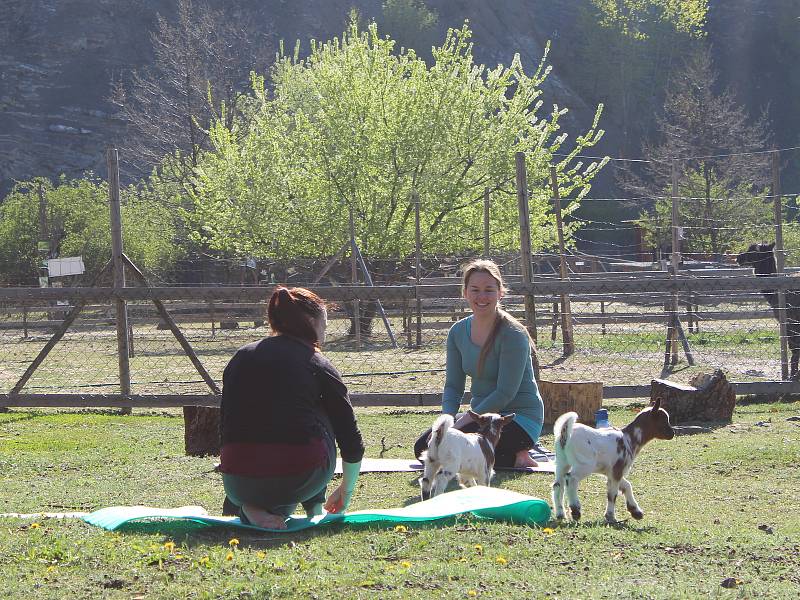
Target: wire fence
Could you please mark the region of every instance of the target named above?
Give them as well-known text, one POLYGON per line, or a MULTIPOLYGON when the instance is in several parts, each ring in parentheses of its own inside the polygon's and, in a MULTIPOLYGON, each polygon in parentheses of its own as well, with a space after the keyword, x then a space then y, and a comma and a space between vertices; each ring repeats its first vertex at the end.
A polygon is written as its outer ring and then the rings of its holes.
MULTIPOLYGON (((336 255, 315 260, 279 260, 197 254, 184 258, 170 277, 161 277, 156 269, 142 273, 123 252, 119 218, 111 210, 112 261, 94 269, 95 283, 63 276, 60 288, 47 276, 39 289, 28 285, 0 287, 0 406, 101 406, 149 403, 174 406, 217 403, 224 367, 237 348, 271 334, 264 313, 274 283, 310 287, 331 303, 325 352, 341 372, 353 396, 375 404, 436 403, 444 381, 446 333, 455 321, 468 315, 458 279, 459 269, 469 256, 427 256, 422 253, 418 230, 417 256, 388 259, 361 256, 354 231, 336 255)), ((662 241, 648 254, 638 225, 570 216, 573 241, 593 232, 617 233, 615 254, 585 254, 561 245, 555 252, 531 255, 525 236, 525 175, 518 186, 521 252, 492 251, 490 220, 485 214, 484 253, 500 265, 510 289, 503 305, 535 335, 539 379, 554 381, 601 381, 607 398, 646 396, 653 377, 685 382, 696 374, 722 368, 740 392, 797 392, 795 347, 800 358, 800 279, 791 276, 800 244, 798 222, 782 223, 796 203, 796 195, 782 195, 776 182, 771 194, 724 198, 681 197, 677 191, 658 200, 671 202, 671 212, 652 225, 654 239, 662 241), (744 239, 776 239, 776 246, 764 251, 773 264, 769 279, 754 276, 752 261, 740 267, 735 260, 744 239), (724 201, 726 210, 686 216, 680 207, 724 201), (735 207, 753 204, 760 219, 743 226, 735 207), (680 251, 682 246, 713 235, 715 250, 680 251), (627 228, 641 236, 632 243, 619 232, 627 228)), ((42 226, 33 221, 33 240, 42 226)))
MULTIPOLYGON (((556 381, 602 381, 610 396, 639 395, 652 378, 663 377, 684 381, 694 374, 722 367, 735 382, 781 382, 780 337, 775 312, 759 289, 763 283, 742 270, 738 273, 683 274, 676 278, 664 273, 602 273, 564 282, 552 276, 539 278, 531 285, 510 274, 511 293, 503 304, 524 322, 523 293, 533 291, 536 304, 536 332, 541 379, 556 381), (566 356, 557 307, 563 293, 570 294, 575 351, 566 356), (675 349, 668 338, 673 316, 679 321, 682 343, 675 349), (676 293, 679 300, 677 314, 670 303, 676 293)), ((223 369, 236 348, 270 334, 264 319, 266 289, 256 287, 128 288, 121 292, 112 288, 0 289, 0 403, 14 404, 14 396, 36 403, 34 396, 75 394, 75 398, 120 394, 118 343, 114 299, 126 299, 128 322, 130 395, 159 397, 212 395, 213 391, 150 299, 158 298, 213 381, 220 387, 223 369), (84 308, 21 388, 14 388, 77 306, 85 302, 84 308)), ((441 391, 445 361, 445 339, 452 322, 469 314, 457 283, 441 283, 441 279, 429 286, 321 287, 313 288, 332 303, 324 352, 340 370, 353 395, 435 394, 441 391), (359 320, 354 317, 353 304, 359 302, 359 320)), ((800 279, 784 276, 771 281, 771 290, 800 290, 800 279)))

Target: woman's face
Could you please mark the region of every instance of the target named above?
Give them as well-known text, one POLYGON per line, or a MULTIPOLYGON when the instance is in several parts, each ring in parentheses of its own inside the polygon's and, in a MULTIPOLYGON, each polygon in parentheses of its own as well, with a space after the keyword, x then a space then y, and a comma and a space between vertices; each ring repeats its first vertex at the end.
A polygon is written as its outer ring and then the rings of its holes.
POLYGON ((496 311, 498 303, 502 297, 502 293, 497 281, 488 272, 476 271, 469 278, 465 291, 465 297, 473 313, 477 316, 492 314, 496 311))
POLYGON ((325 308, 323 308, 322 313, 318 319, 314 319, 314 328, 317 335, 317 342, 321 347, 325 340, 325 336, 327 325, 327 312, 325 308))

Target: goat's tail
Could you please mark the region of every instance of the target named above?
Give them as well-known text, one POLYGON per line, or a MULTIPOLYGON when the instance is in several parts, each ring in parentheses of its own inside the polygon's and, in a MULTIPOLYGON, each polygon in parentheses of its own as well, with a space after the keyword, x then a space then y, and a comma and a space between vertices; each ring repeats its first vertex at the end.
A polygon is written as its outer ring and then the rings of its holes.
POLYGON ((441 442, 449 429, 453 426, 454 420, 452 416, 448 414, 443 414, 437 418, 432 427, 432 431, 429 443, 428 444, 428 457, 433 460, 437 460, 438 449, 441 442))
POLYGON ((569 412, 560 416, 555 422, 553 430, 554 433, 555 451, 557 455, 564 449, 572 434, 573 427, 578 418, 578 414, 574 412, 569 412))

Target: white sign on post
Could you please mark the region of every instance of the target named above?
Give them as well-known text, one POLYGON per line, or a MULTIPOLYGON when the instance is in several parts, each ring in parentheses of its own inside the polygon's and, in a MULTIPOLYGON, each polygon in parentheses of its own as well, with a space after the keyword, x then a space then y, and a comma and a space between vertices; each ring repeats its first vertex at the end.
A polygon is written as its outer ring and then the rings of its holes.
POLYGON ((81 274, 85 272, 85 267, 81 256, 76 257, 69 257, 54 259, 49 259, 47 262, 48 271, 50 277, 56 277, 81 274))

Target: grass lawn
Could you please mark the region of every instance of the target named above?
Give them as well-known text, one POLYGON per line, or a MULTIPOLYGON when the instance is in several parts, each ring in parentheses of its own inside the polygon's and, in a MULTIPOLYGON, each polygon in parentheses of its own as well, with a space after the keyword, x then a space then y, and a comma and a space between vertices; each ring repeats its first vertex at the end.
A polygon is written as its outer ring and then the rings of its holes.
MULTIPOLYGON (((482 598, 597 597, 652 598, 744 597, 798 598, 800 590, 800 422, 786 420, 800 413, 800 402, 738 405, 732 424, 718 426, 709 433, 653 442, 638 459, 630 479, 645 514, 643 521, 626 520, 613 528, 601 522, 605 501, 605 482, 600 476, 587 479, 581 492, 585 521, 537 528, 462 519, 449 527, 393 529, 326 529, 289 535, 211 530, 176 539, 159 534, 116 534, 88 526, 79 520, 0 518, 0 595, 4 598, 482 598)), ((11 411, 0 415, 0 512, 90 511, 107 505, 140 504, 173 507, 197 503, 218 514, 223 498, 221 479, 212 470, 213 460, 183 456, 183 423, 179 411, 149 411, 123 417, 110 412, 11 411)), ((364 409, 358 413, 370 457, 408 457, 414 437, 433 420, 435 412, 364 409)), ((389 507, 415 502, 419 491, 413 474, 367 474, 361 477, 352 508, 389 507)), ((494 484, 549 499, 550 475, 498 475, 494 484)), ((617 401, 611 408, 611 421, 621 426, 633 416, 633 407, 617 401)), ((552 445, 552 436, 543 436, 544 445, 552 445)), ((621 502, 618 517, 627 518, 621 502)))

